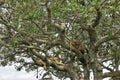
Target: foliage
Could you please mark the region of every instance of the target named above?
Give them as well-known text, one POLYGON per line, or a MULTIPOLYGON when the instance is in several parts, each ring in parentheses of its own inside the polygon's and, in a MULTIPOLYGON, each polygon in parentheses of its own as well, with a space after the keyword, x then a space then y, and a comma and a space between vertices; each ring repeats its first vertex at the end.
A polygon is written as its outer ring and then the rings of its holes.
POLYGON ((24 68, 28 71, 39 69, 39 67, 43 67, 46 72, 42 78, 43 80, 47 74, 51 78, 51 74, 61 79, 69 78, 72 80, 79 80, 84 78, 84 80, 89 80, 89 75, 91 69, 94 74, 94 79, 97 80, 97 79, 102 80, 103 78, 110 77, 115 80, 120 79, 119 74, 120 74, 120 70, 118 69, 120 62, 120 17, 119 19, 120 13, 120 1, 116 0, 30 0, 4 0, 0 2, 0 56, 1 60, 0 65, 3 66, 12 65, 14 64, 16 69, 19 71, 24 68), (113 62, 106 67, 105 63, 110 61, 113 62), (105 69, 110 72, 103 73, 102 70, 105 69))

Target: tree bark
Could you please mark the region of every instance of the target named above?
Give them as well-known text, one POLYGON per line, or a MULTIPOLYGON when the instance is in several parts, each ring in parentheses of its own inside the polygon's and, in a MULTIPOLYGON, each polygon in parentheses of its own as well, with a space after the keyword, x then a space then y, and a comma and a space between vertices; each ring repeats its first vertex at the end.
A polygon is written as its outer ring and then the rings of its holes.
POLYGON ((97 51, 95 47, 95 43, 97 42, 97 34, 94 28, 93 27, 89 27, 88 30, 89 35, 90 39, 90 64, 93 71, 94 79, 95 80, 102 80, 102 69, 99 63, 98 56, 97 55, 97 51), (92 64, 91 65, 91 63, 92 63, 92 64))
POLYGON ((90 74, 89 69, 90 68, 86 67, 84 69, 84 80, 89 80, 90 74))
POLYGON ((67 67, 66 67, 69 74, 71 78, 71 80, 81 80, 80 77, 73 67, 73 65, 72 64, 68 64, 67 67))

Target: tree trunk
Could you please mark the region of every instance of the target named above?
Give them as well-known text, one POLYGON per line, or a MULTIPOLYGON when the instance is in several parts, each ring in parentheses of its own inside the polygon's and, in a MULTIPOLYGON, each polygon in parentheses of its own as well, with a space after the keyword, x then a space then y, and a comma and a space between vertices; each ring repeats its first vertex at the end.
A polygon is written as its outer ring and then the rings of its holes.
POLYGON ((95 80, 102 80, 102 69, 99 63, 99 59, 97 55, 97 51, 95 47, 96 47, 95 44, 97 41, 97 34, 94 27, 89 27, 88 31, 90 39, 90 54, 89 52, 90 56, 90 65, 93 71, 94 79, 95 80))
POLYGON ((98 66, 94 67, 93 71, 94 79, 95 80, 102 80, 102 71, 97 69, 100 69, 96 67, 98 66))
POLYGON ((94 58, 93 61, 94 59, 92 66, 93 73, 94 77, 94 80, 102 80, 102 68, 100 64, 99 65, 99 61, 97 57, 97 54, 95 54, 97 52, 94 52, 94 58))
POLYGON ((80 77, 76 71, 75 68, 74 69, 72 64, 68 64, 67 66, 67 70, 71 78, 71 80, 81 80, 80 77))
POLYGON ((89 80, 90 74, 89 69, 90 68, 86 67, 84 69, 84 80, 89 80))

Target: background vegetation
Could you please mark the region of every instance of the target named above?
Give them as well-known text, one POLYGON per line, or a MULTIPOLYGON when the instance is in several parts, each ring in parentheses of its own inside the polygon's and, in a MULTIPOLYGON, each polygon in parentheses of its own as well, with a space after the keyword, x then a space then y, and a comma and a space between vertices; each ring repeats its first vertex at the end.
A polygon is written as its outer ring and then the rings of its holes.
MULTIPOLYGON (((47 75, 49 80, 53 80, 52 75, 56 76, 62 80, 69 78, 72 80, 90 80, 90 73, 93 72, 94 80, 101 80, 108 77, 111 77, 111 80, 120 80, 120 71, 119 67, 120 61, 120 5, 120 0, 1 0, 0 3, 0 60, 1 58, 0 64, 1 66, 14 65, 17 70, 19 71, 24 68, 28 71, 35 70, 41 67, 46 71, 41 78, 41 80, 45 80, 47 75), (103 73, 104 69, 108 70, 108 72, 103 73)), ((38 79, 40 73, 38 69, 38 79)))

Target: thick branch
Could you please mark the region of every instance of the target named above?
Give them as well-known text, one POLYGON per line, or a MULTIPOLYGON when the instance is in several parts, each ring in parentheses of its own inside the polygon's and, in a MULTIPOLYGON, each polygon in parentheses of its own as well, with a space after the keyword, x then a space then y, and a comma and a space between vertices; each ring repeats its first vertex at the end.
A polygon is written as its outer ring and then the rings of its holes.
POLYGON ((97 40, 97 34, 94 28, 90 26, 89 25, 88 33, 89 35, 91 48, 94 49, 94 45, 97 40))
POLYGON ((75 70, 76 69, 71 68, 74 67, 70 64, 67 65, 67 70, 71 78, 71 80, 80 80, 80 77, 75 70))
POLYGON ((93 29, 94 28, 98 25, 100 20, 102 16, 102 14, 99 8, 96 8, 97 15, 95 19, 93 24, 92 25, 93 29))
POLYGON ((65 65, 61 65, 57 64, 54 62, 49 60, 48 57, 44 56, 40 54, 38 54, 38 52, 34 50, 32 51, 34 52, 31 56, 31 57, 36 64, 36 65, 43 66, 45 65, 41 63, 32 56, 35 55, 41 59, 47 66, 51 66, 58 70, 63 71, 65 71, 66 67, 65 69, 66 66, 65 65))
MULTIPOLYGON (((61 43, 60 45, 66 49, 76 53, 77 56, 82 57, 83 57, 83 54, 77 49, 73 47, 68 43, 61 43)), ((74 55, 74 53, 69 53, 72 55, 74 55)))
POLYGON ((120 76, 120 71, 116 71, 112 72, 108 72, 103 74, 103 78, 110 77, 116 77, 120 76))

